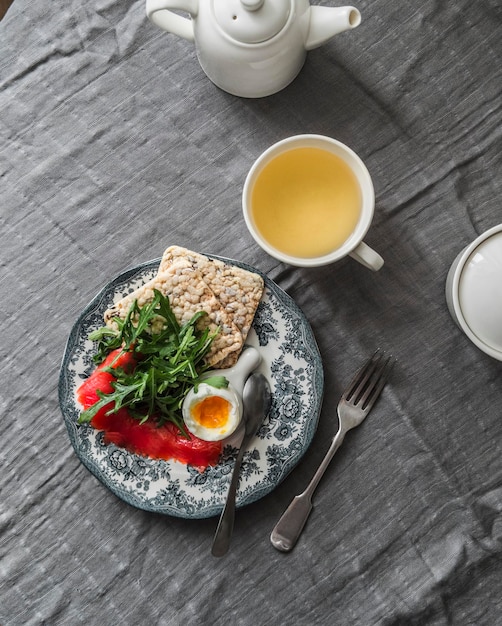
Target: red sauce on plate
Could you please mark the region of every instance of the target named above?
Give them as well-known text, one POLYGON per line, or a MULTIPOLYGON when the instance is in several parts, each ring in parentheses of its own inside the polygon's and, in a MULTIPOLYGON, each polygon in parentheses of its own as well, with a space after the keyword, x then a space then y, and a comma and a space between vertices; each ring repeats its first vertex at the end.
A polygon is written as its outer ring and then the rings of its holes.
MULTIPOLYGON (((204 441, 192 435, 187 439, 175 425, 169 422, 159 427, 152 419, 142 424, 131 416, 126 408, 121 408, 116 412, 106 413, 114 407, 112 402, 99 410, 90 422, 93 427, 104 432, 104 443, 113 443, 134 453, 156 459, 173 460, 196 467, 202 471, 209 466, 217 465, 222 449, 222 443, 204 441)), ((134 355, 116 350, 109 355, 80 386, 77 391, 77 399, 85 410, 98 401, 97 390, 107 394, 113 391, 112 383, 115 379, 111 372, 104 371, 105 367, 120 368, 131 372, 136 363, 134 355)))

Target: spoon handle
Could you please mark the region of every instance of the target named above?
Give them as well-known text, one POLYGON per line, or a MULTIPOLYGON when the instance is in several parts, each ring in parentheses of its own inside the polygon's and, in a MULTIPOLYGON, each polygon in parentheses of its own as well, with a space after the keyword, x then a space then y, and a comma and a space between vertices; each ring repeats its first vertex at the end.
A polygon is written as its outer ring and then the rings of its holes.
POLYGON ((235 463, 225 505, 220 517, 218 525, 213 541, 211 552, 213 556, 220 557, 224 555, 228 550, 233 531, 235 512, 236 495, 240 469, 244 453, 254 435, 244 437, 240 447, 235 463))

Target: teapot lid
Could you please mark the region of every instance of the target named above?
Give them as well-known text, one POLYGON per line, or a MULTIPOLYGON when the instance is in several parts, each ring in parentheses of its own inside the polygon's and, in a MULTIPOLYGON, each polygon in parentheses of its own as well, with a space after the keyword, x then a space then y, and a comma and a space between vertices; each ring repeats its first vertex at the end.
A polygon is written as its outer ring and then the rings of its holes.
POLYGON ((254 44, 266 41, 275 36, 286 24, 291 12, 291 0, 213 0, 213 9, 215 20, 226 35, 241 43, 254 44))
POLYGON ((502 310, 502 225, 498 225, 488 231, 479 239, 474 242, 475 246, 468 257, 460 275, 458 287, 458 298, 464 319, 471 332, 485 345, 489 346, 492 352, 498 353, 497 358, 502 358, 502 326, 501 322, 502 310))

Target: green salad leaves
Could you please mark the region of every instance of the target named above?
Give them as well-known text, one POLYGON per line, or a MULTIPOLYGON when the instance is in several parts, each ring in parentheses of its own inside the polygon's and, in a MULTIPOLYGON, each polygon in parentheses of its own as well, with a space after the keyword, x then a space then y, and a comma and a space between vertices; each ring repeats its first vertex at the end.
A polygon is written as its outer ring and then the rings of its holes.
MULTIPOLYGON (((153 300, 141 308, 134 302, 125 319, 114 318, 118 329, 102 327, 90 334, 89 338, 97 343, 97 352, 94 359, 97 364, 101 363, 111 351, 119 348, 133 353, 137 362, 133 372, 127 372, 120 368, 107 368, 116 379, 112 384, 114 391, 109 394, 98 392, 100 400, 80 414, 79 423, 88 423, 102 407, 113 402, 112 412, 126 406, 131 415, 142 423, 153 417, 159 426, 168 421, 173 422, 186 435, 181 412, 182 403, 189 390, 200 383, 202 374, 209 368, 203 361, 217 332, 211 334, 207 328, 203 331, 197 330, 197 323, 206 313, 202 311, 195 314, 187 324, 180 325, 172 311, 169 301, 161 292, 155 289, 153 300), (165 321, 160 332, 151 333, 151 324, 160 318, 165 321)), ((229 386, 225 376, 204 377, 204 382, 218 388, 229 386)))

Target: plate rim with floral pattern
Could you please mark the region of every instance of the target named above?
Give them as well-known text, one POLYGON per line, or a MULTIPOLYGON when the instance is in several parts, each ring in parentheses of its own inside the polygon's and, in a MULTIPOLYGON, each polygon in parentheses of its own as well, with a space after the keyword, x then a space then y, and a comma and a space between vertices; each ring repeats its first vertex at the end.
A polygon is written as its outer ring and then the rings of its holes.
MULTIPOLYGON (((239 440, 229 440, 225 446, 219 464, 202 472, 178 462, 145 458, 103 441, 103 434, 90 426, 77 424, 80 408, 76 398, 76 387, 92 372, 94 344, 87 338, 90 331, 103 324, 103 314, 113 301, 131 291, 156 274, 161 258, 139 264, 119 274, 104 287, 83 310, 74 324, 68 338, 61 366, 58 389, 59 402, 72 446, 83 465, 101 482, 117 496, 132 506, 148 511, 184 518, 206 518, 220 514, 224 504, 239 440)), ((266 286, 246 343, 257 348, 263 358, 259 368, 267 377, 271 385, 273 398, 270 413, 259 430, 253 446, 244 455, 236 506, 242 507, 262 498, 278 486, 296 465, 309 447, 318 425, 324 389, 324 376, 320 353, 311 327, 303 313, 291 297, 262 272, 243 262, 207 254, 209 258, 218 259, 256 273, 263 277, 266 286)))

